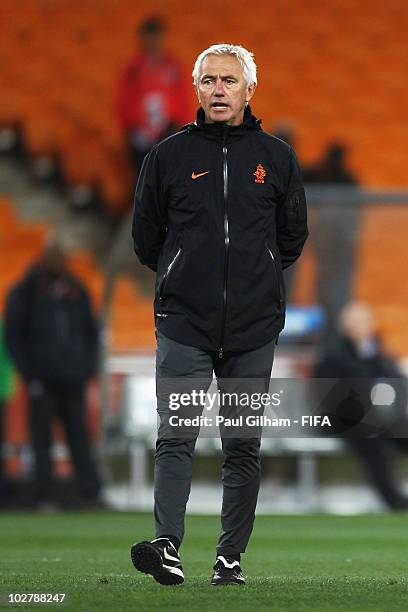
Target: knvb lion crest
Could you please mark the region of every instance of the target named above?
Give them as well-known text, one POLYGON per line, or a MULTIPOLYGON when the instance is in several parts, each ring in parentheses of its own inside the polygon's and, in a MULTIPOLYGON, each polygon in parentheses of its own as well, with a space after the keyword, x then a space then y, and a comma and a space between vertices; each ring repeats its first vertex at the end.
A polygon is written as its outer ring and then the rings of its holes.
POLYGON ((255 182, 258 183, 263 183, 265 182, 266 172, 262 165, 263 164, 258 164, 256 170, 253 174, 255 177, 255 182))

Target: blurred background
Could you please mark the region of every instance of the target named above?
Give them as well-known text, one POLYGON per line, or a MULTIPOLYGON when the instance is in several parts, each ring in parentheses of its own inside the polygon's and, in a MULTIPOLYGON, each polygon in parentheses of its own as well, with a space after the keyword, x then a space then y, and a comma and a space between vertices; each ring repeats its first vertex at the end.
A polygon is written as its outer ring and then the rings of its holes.
MULTIPOLYGON (((0 360, 2 482, 2 506, 50 508, 54 505, 106 505, 120 509, 149 509, 152 504, 152 459, 155 439, 153 273, 137 264, 129 237, 132 197, 142 158, 154 143, 195 118, 197 107, 190 76, 197 55, 214 42, 237 42, 254 52, 258 70, 258 88, 251 105, 265 130, 293 144, 302 167, 309 202, 310 234, 303 256, 286 277, 288 303, 287 324, 279 344, 274 367, 274 377, 303 379, 320 376, 404 377, 408 370, 408 323, 406 267, 408 263, 408 140, 406 75, 408 7, 405 1, 329 0, 322 4, 294 0, 248 3, 210 0, 193 6, 188 1, 68 0, 3 0, 1 4, 0 73, 0 310, 3 321, 0 360), (54 310, 41 310, 41 292, 54 297, 50 307, 67 317, 80 346, 88 331, 76 324, 85 310, 69 310, 75 291, 88 295, 101 343, 98 376, 95 367, 80 377, 79 389, 87 395, 65 408, 52 407, 62 401, 60 392, 46 405, 37 361, 28 372, 21 356, 31 341, 24 324, 41 311, 40 337, 54 332, 46 327, 54 310), (50 448, 54 476, 45 494, 38 491, 40 454, 50 448), (26 290, 35 269, 37 302, 28 302, 26 290), (87 439, 84 422, 69 419, 80 403, 86 414, 87 439), (50 268, 59 255, 63 252, 64 265, 50 268), (76 430, 83 433, 82 443, 75 446, 76 430), (52 423, 52 439, 45 429, 45 422, 52 423)), ((407 509, 408 467, 404 446, 383 442, 369 448, 354 447, 338 439, 277 438, 264 440, 263 484, 259 512, 350 512, 407 509)), ((190 511, 219 511, 220 449, 217 439, 202 439, 198 445, 190 511)), ((66 357, 47 355, 47 360, 82 359, 80 350, 66 357)), ((402 410, 406 412, 406 395, 397 393, 402 410)))

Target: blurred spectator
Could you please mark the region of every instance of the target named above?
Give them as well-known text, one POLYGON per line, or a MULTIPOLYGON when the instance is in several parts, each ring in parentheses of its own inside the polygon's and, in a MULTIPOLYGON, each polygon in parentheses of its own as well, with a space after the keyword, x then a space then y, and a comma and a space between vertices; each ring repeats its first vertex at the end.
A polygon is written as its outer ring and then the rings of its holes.
POLYGON ((87 382, 96 373, 98 350, 98 326, 92 312, 87 292, 78 280, 69 273, 65 253, 56 243, 49 243, 41 258, 11 291, 7 299, 5 325, 5 336, 8 350, 27 386, 29 403, 29 425, 35 460, 35 499, 40 506, 52 502, 51 496, 52 466, 51 462, 52 422, 55 416, 62 421, 73 465, 83 501, 91 504, 97 502, 100 488, 99 480, 91 455, 86 420, 85 392, 87 382))
POLYGON ((303 168, 303 175, 304 181, 309 183, 330 184, 356 185, 357 181, 351 171, 347 168, 346 155, 347 149, 342 143, 333 143, 329 145, 322 158, 316 165, 307 166, 303 168))
POLYGON ((272 135, 282 140, 294 148, 294 129, 292 124, 289 120, 281 119, 277 123, 271 131, 272 135))
MULTIPOLYGON (((316 291, 317 301, 324 311, 325 323, 322 340, 323 344, 329 344, 335 332, 340 311, 351 298, 356 249, 361 221, 362 207, 351 200, 345 200, 341 203, 330 203, 310 208, 310 243, 314 252, 316 263, 316 291)), ((304 184, 325 185, 357 186, 357 179, 347 167, 346 148, 342 143, 331 143, 322 158, 316 165, 303 168, 304 184)), ((285 271, 285 280, 289 299, 293 288, 296 265, 285 271)))
POLYGON ((0 322, 0 506, 4 506, 7 505, 8 499, 8 490, 4 465, 4 454, 3 456, 5 433, 5 410, 7 402, 11 397, 13 392, 13 382, 14 378, 12 365, 6 351, 3 335, 3 329, 0 322))
MULTIPOLYGON (((323 354, 314 369, 313 378, 351 379, 360 393, 361 401, 359 405, 372 406, 370 392, 374 384, 381 378, 384 383, 388 378, 397 392, 396 397, 397 406, 392 409, 397 422, 404 420, 406 426, 407 394, 406 382, 395 360, 384 353, 380 339, 376 332, 373 314, 366 304, 351 301, 341 312, 339 322, 339 332, 336 343, 332 348, 323 354), (361 391, 368 395, 361 397, 361 391), (400 379, 398 385, 396 379, 400 379)), ((402 491, 394 475, 391 463, 391 453, 397 449, 408 453, 408 438, 392 438, 390 432, 389 437, 354 438, 350 436, 346 440, 364 466, 374 486, 385 502, 392 509, 408 509, 408 498, 402 491)), ((359 396, 350 395, 352 408, 342 401, 341 408, 347 421, 352 422, 352 412, 356 407, 355 398, 359 396)))
POLYGON ((154 144, 176 131, 181 126, 191 121, 191 108, 190 84, 183 76, 180 64, 173 56, 162 48, 165 31, 164 23, 159 18, 150 18, 142 23, 137 32, 140 47, 128 64, 120 80, 117 95, 117 110, 121 127, 123 129, 133 165, 138 173, 145 156, 154 144))

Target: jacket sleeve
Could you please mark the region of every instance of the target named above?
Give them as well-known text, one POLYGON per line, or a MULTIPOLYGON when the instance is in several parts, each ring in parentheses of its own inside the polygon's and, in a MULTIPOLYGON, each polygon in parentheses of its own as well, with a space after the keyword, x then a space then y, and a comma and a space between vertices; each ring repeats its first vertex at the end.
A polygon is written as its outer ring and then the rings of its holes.
POLYGON ((84 318, 84 329, 83 331, 86 338, 86 344, 87 348, 86 361, 84 358, 85 374, 85 379, 88 379, 97 373, 100 342, 100 324, 94 313, 88 292, 85 287, 81 286, 81 300, 84 318))
POLYGON ((301 254, 305 242, 308 236, 307 220, 306 199, 302 181, 300 168, 295 154, 292 148, 290 148, 290 154, 289 179, 285 190, 278 204, 276 216, 277 230, 277 242, 281 258, 282 266, 282 270, 293 264, 301 254))
POLYGON ((164 243, 167 227, 167 213, 162 176, 160 171, 157 146, 156 145, 144 159, 137 183, 134 201, 134 209, 132 229, 132 234, 135 253, 142 264, 156 272, 159 255, 164 243))
POLYGON ((7 299, 5 312, 4 333, 5 342, 8 352, 21 375, 28 379, 33 375, 33 368, 28 355, 28 307, 24 290, 20 286, 16 286, 10 293, 7 299))

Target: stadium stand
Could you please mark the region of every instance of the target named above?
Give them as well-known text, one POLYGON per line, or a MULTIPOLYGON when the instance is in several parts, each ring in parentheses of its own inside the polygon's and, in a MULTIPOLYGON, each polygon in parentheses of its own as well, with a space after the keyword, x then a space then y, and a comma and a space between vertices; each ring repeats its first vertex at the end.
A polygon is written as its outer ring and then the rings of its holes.
MULTIPOLYGON (((315 159, 327 143, 340 138, 350 145, 352 166, 364 186, 402 186, 405 182, 407 128, 400 121, 407 103, 403 64, 407 49, 405 30, 407 4, 391 0, 384 13, 379 2, 345 0, 312 6, 299 0, 262 5, 262 19, 242 0, 237 0, 228 17, 228 27, 212 17, 219 11, 219 2, 210 0, 192 11, 188 0, 163 4, 163 15, 169 24, 169 44, 188 72, 198 52, 210 43, 227 38, 237 40, 255 50, 261 78, 255 106, 267 129, 282 116, 291 118, 296 126, 298 152, 305 163, 315 159)), ((132 180, 126 160, 126 154, 114 112, 114 93, 118 77, 134 45, 134 27, 153 10, 150 1, 106 0, 98 4, 98 12, 92 0, 63 0, 55 4, 40 0, 27 0, 18 3, 4 0, 0 10, 4 18, 0 46, 1 84, 0 125, 21 124, 30 155, 59 154, 66 177, 71 182, 98 185, 108 205, 117 213, 126 209, 132 180)))
MULTIPOLYGON (((365 209, 358 245, 357 267, 354 274, 353 291, 354 297, 370 304, 379 323, 379 331, 384 340, 386 348, 394 355, 401 358, 406 357, 408 344, 407 319, 408 287, 404 279, 404 267, 408 254, 406 231, 408 224, 408 210, 406 205, 380 205, 365 209)), ((300 305, 308 305, 315 302, 313 291, 314 284, 315 264, 309 244, 302 257, 294 299, 294 302, 300 305)))

